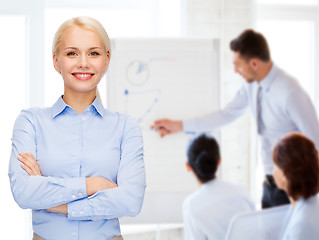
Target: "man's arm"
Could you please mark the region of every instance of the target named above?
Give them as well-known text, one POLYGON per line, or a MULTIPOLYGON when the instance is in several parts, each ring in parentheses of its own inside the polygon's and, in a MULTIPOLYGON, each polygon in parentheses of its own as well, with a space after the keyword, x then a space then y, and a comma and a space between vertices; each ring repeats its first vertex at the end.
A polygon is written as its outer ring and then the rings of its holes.
POLYGON ((161 137, 171 134, 177 133, 182 131, 189 132, 199 132, 212 131, 217 129, 227 124, 232 122, 244 113, 248 106, 248 97, 247 92, 246 85, 243 85, 238 91, 234 98, 223 109, 215 111, 209 114, 195 118, 183 120, 159 119, 154 122, 151 128, 155 130, 159 133, 161 137))
POLYGON ((158 119, 160 120, 156 120, 151 127, 151 129, 153 129, 157 131, 160 135, 162 137, 163 137, 168 134, 178 133, 179 132, 183 131, 183 124, 182 120, 176 120, 176 121, 169 119, 158 119))
POLYGON ((307 94, 303 91, 299 92, 296 91, 288 96, 286 104, 288 113, 294 123, 300 132, 310 138, 315 144, 318 150, 319 148, 319 124, 317 114, 314 106, 311 100, 307 94))

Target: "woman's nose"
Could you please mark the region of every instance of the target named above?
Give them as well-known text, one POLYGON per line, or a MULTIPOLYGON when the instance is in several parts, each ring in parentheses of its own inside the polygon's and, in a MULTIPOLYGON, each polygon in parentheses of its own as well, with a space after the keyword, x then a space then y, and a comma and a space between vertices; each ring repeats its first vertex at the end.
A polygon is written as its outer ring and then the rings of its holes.
POLYGON ((89 61, 86 56, 81 56, 81 58, 79 60, 79 68, 84 69, 88 69, 89 67, 89 61))

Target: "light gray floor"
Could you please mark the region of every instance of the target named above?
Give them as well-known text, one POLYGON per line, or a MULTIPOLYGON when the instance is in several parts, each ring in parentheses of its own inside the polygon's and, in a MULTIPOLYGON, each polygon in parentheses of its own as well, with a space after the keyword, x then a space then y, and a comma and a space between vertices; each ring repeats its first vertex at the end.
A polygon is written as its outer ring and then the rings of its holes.
POLYGON ((129 225, 121 225, 122 235, 124 239, 125 240, 183 240, 184 238, 183 225, 181 224, 140 224, 136 225, 132 224, 127 224, 129 225))

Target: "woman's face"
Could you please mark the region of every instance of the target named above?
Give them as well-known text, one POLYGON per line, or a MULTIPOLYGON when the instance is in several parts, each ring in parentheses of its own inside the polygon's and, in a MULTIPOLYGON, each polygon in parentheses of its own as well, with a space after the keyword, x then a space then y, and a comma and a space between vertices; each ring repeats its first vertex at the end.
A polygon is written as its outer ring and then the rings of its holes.
POLYGON ((58 54, 53 55, 54 65, 55 69, 62 75, 65 87, 65 92, 70 92, 87 93, 95 90, 102 77, 107 69, 109 62, 109 53, 106 53, 104 45, 99 35, 93 31, 84 29, 77 26, 75 26, 68 29, 63 33, 60 46, 59 45, 58 54))
POLYGON ((287 181, 286 176, 285 176, 283 171, 274 163, 273 174, 274 179, 278 188, 285 191, 286 193, 287 191, 287 181))

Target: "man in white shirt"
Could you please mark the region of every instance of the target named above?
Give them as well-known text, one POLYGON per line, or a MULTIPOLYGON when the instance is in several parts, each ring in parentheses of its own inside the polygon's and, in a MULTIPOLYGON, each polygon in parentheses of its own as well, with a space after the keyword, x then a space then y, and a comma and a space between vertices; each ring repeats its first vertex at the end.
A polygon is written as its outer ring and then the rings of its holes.
POLYGON ((272 176, 273 163, 271 154, 273 146, 279 137, 290 132, 301 132, 313 140, 318 148, 319 144, 319 125, 315 109, 309 97, 296 80, 287 74, 273 63, 270 57, 270 53, 267 42, 263 35, 248 28, 230 43, 230 47, 233 52, 233 62, 235 72, 241 75, 245 80, 244 84, 238 91, 234 98, 224 108, 201 117, 185 120, 160 119, 154 122, 152 128, 156 129, 162 137, 168 134, 176 133, 181 131, 192 132, 202 132, 215 130, 235 120, 249 108, 257 123, 258 133, 261 143, 261 153, 265 176, 263 187, 262 207, 266 208, 290 203, 285 193, 277 188, 272 176))

